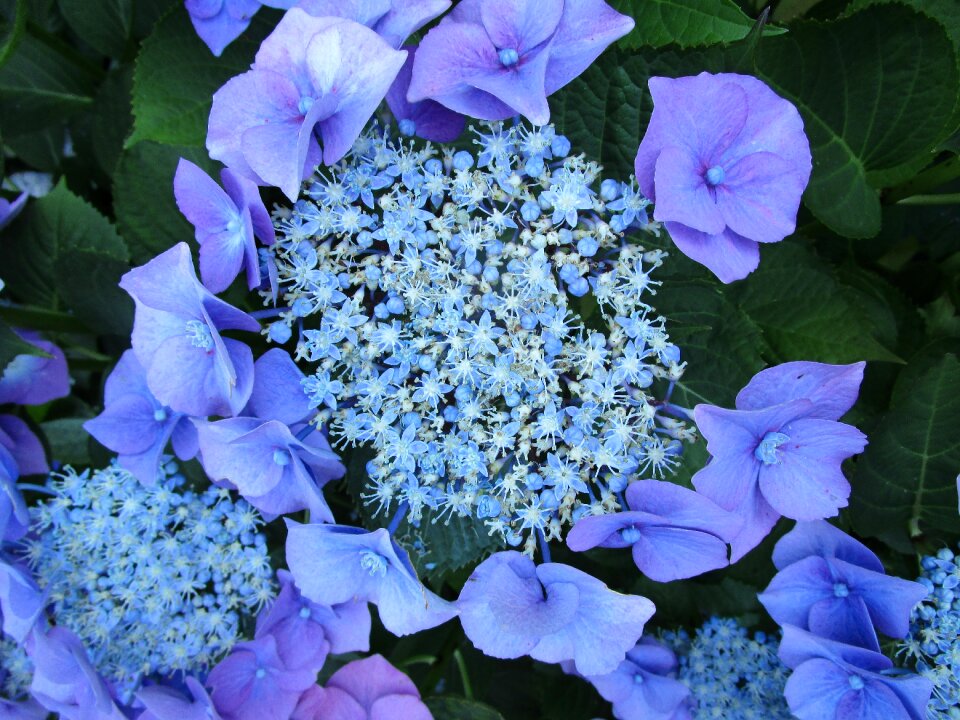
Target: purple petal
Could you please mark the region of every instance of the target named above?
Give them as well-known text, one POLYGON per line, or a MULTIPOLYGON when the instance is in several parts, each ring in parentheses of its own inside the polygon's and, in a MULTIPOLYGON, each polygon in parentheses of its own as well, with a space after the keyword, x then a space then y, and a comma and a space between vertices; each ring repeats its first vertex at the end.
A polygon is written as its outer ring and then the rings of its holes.
POLYGON ((180 460, 189 460, 195 457, 199 451, 199 446, 197 433, 195 427, 189 418, 185 417, 180 417, 178 421, 174 426, 171 438, 175 453, 180 460))
POLYGON ((138 454, 150 448, 164 431, 165 421, 157 421, 154 414, 156 407, 150 398, 137 394, 128 394, 118 398, 98 416, 84 423, 84 428, 103 445, 120 454, 138 454))
POLYGON ((788 679, 785 687, 784 694, 792 714, 801 720, 822 720, 826 718, 846 719, 836 713, 841 700, 846 695, 854 692, 849 683, 848 676, 830 660, 817 658, 806 661, 797 667, 788 679))
POLYGON ((724 541, 712 534, 683 528, 648 526, 641 529, 641 537, 633 547, 633 558, 638 568, 649 578, 658 582, 670 582, 674 580, 692 577, 727 565, 727 546, 724 541))
POLYGON ((372 705, 369 714, 370 720, 393 720, 397 718, 404 718, 404 720, 433 720, 433 716, 427 707, 419 698, 408 695, 391 695, 379 699, 372 705))
POLYGON ((731 549, 730 563, 734 564, 755 547, 770 533, 780 516, 765 500, 758 487, 753 486, 748 495, 738 507, 733 511, 744 519, 744 525, 738 534, 730 541, 731 549))
POLYGON ((242 18, 234 17, 230 12, 222 11, 214 17, 207 19, 190 14, 191 20, 197 34, 204 42, 215 56, 219 57, 227 46, 243 33, 250 23, 250 17, 242 18))
MULTIPOLYGON (((195 421, 203 466, 208 476, 214 481, 228 480, 244 496, 260 496, 271 490, 283 479, 287 466, 274 462, 274 446, 268 428, 260 442, 258 437, 249 437, 265 426, 257 420, 248 418, 233 418, 212 423, 195 421)), ((287 462, 294 461, 287 455, 287 462)), ((285 443, 279 447, 287 447, 285 443)))
POLYGON ((808 522, 798 522, 795 527, 778 541, 774 549, 772 559, 778 571, 809 556, 817 556, 825 558, 836 558, 875 572, 884 573, 884 568, 878 557, 864 545, 826 521, 819 520, 808 522))
POLYGON ((237 207, 241 208, 245 207, 250 213, 255 234, 264 245, 272 245, 275 240, 275 232, 271 218, 262 200, 259 189, 254 182, 228 168, 224 168, 221 172, 221 181, 225 190, 237 207))
POLYGON ((5 446, 16 464, 21 475, 46 474, 49 470, 43 446, 38 437, 34 434, 23 420, 11 415, 0 415, 0 445, 5 446))
POLYGON ((382 37, 394 48, 398 48, 414 33, 429 22, 444 13, 451 5, 451 0, 393 0, 394 7, 375 24, 374 29, 382 37))
MULTIPOLYGON (((919 583, 876 572, 836 559, 833 564, 837 569, 837 573, 850 588, 854 592, 863 599, 876 628, 890 637, 901 638, 905 637, 909 630, 909 621, 911 610, 928 595, 926 588, 919 583)), ((816 631, 811 625, 811 630, 816 631)))
POLYGON ((345 692, 355 699, 368 713, 377 700, 386 696, 411 696, 419 700, 419 692, 415 684, 404 674, 395 668, 378 653, 363 659, 351 662, 341 668, 331 676, 326 685, 327 688, 336 688, 345 692))
POLYGON ((640 513, 621 512, 598 516, 584 516, 577 520, 566 536, 566 542, 569 548, 575 552, 582 552, 599 546, 621 548, 629 546, 633 543, 623 540, 620 536, 619 531, 635 524, 640 513))
POLYGON ((549 122, 550 112, 545 89, 545 77, 547 64, 550 56, 547 50, 543 49, 529 54, 514 66, 508 67, 501 66, 493 70, 476 75, 469 81, 473 87, 491 94, 536 125, 542 125, 549 122))
POLYGON ((197 228, 197 239, 199 243, 207 235, 223 232, 231 222, 238 220, 239 210, 237 205, 217 183, 195 164, 181 157, 174 179, 174 192, 177 204, 181 212, 197 228))
POLYGON ((243 132, 240 144, 245 160, 266 184, 280 188, 291 201, 295 201, 299 193, 301 180, 313 169, 306 168, 306 159, 311 145, 316 145, 316 141, 312 134, 312 126, 308 128, 301 117, 296 115, 277 122, 267 123, 249 128, 243 132))
POLYGON ((29 193, 23 191, 15 200, 9 201, 0 197, 0 231, 8 225, 18 216, 23 209, 29 197, 29 193))
POLYGON ((756 242, 747 239, 726 228, 721 234, 709 235, 698 231, 676 222, 667 222, 664 226, 678 249, 689 258, 705 266, 723 283, 730 283, 745 277, 755 270, 759 263, 759 247, 756 242))
POLYGON ((848 457, 861 451, 866 444, 866 437, 854 427, 831 421, 815 419, 801 419, 782 426, 781 432, 790 439, 779 447, 779 463, 762 465, 759 477, 759 485, 764 497, 774 509, 783 515, 799 520, 814 520, 836 515, 840 507, 846 507, 850 489, 849 484, 841 472, 840 463, 848 457))
POLYGON ((736 408, 744 410, 759 409, 795 399, 805 398, 814 403, 808 416, 830 420, 839 420, 856 402, 866 363, 860 362, 848 365, 834 365, 812 362, 799 361, 780 364, 758 372, 736 397, 736 408))
POLYGON ((398 122, 406 120, 414 123, 414 134, 418 137, 436 142, 446 143, 455 140, 463 130, 466 118, 462 115, 451 110, 432 100, 425 100, 413 103, 406 101, 411 79, 416 50, 415 46, 403 46, 409 55, 386 95, 386 101, 398 122))
MULTIPOLYGON (((205 236, 200 245, 199 254, 199 266, 204 285, 212 292, 223 292, 231 285, 245 264, 248 270, 251 266, 249 260, 256 252, 253 230, 249 212, 244 208, 238 219, 239 228, 235 231, 229 230, 220 233, 205 236)), ((248 286, 252 289, 259 285, 259 268, 253 278, 248 277, 248 286)))
POLYGON ((35 332, 22 330, 16 332, 23 340, 47 353, 50 357, 43 357, 25 354, 17 356, 3 368, 0 380, 0 404, 9 403, 24 405, 39 405, 69 395, 70 391, 70 381, 66 359, 61 349, 53 343, 43 340, 35 332))
POLYGON ((742 526, 742 519, 718 506, 708 498, 686 488, 669 482, 653 480, 641 480, 630 483, 626 491, 626 500, 632 510, 654 514, 664 519, 662 523, 677 527, 695 529, 711 533, 726 541, 735 536, 742 526))
POLYGON ((783 637, 777 654, 787 667, 795 669, 803 663, 815 658, 827 659, 839 665, 847 665, 864 671, 877 673, 890 669, 893 664, 889 658, 875 651, 824 638, 792 625, 787 624, 782 627, 783 637))
POLYGON ((829 597, 814 604, 810 609, 806 625, 810 631, 827 638, 873 650, 880 652, 880 646, 864 600, 858 596, 829 597))
POLYGON ((265 420, 277 420, 287 425, 294 425, 306 419, 311 413, 310 404, 301 384, 303 374, 286 351, 279 348, 273 348, 262 355, 254 364, 254 379, 249 408, 253 415, 265 420))
POLYGON ((41 591, 26 573, 0 559, 0 605, 3 632, 18 643, 22 643, 33 628, 47 604, 46 594, 41 591))
MULTIPOLYGON (((867 680, 862 690, 849 692, 840 699, 836 709, 836 717, 843 719, 849 718, 859 720, 907 720, 910 716, 894 692, 884 684, 875 680, 867 680)), ((925 716, 921 714, 915 716, 916 720, 920 720, 925 716)))
POLYGON ((210 19, 219 14, 222 10, 226 0, 185 0, 184 4, 189 14, 193 17, 203 19, 210 19))
POLYGON ((758 242, 778 242, 795 231, 797 211, 807 179, 792 171, 790 163, 776 155, 766 152, 758 152, 746 156, 726 170, 726 178, 716 189, 716 204, 727 226, 736 233, 748 239, 758 242))
POLYGON ((523 55, 550 39, 558 28, 565 4, 562 0, 508 0, 500 2, 486 2, 479 5, 482 24, 494 46, 500 49, 508 48, 516 50, 518 54, 523 55))
POLYGON ((654 211, 654 218, 660 222, 674 221, 698 232, 713 236, 722 233, 727 225, 713 196, 714 190, 708 187, 703 175, 706 170, 701 160, 687 148, 667 146, 661 152, 656 161, 655 178, 658 199, 654 211))

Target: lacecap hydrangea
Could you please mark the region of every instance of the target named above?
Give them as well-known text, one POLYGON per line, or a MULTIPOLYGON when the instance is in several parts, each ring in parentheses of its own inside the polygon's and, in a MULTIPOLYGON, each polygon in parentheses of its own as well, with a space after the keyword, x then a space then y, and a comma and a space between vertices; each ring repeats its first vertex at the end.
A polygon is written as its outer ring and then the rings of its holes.
MULTIPOLYGON (((553 539, 582 515, 607 513, 624 505, 621 494, 631 476, 664 477, 677 463, 690 427, 663 412, 670 407, 650 394, 657 379, 669 390, 684 371, 679 348, 670 342, 663 320, 648 303, 659 284, 653 277, 665 254, 643 248, 631 234, 658 232, 635 185, 600 179, 600 166, 570 153, 570 142, 550 126, 538 128, 494 122, 471 129, 476 152, 418 146, 374 125, 362 136, 342 162, 310 179, 292 210, 277 212, 277 244, 260 252, 274 269, 282 299, 280 318, 265 330, 273 342, 296 342, 296 355, 312 367, 302 383, 320 422, 329 421, 333 446, 373 446, 364 500, 378 511, 399 505, 415 525, 427 511, 433 519, 475 515, 510 544, 533 552, 537 536, 553 539)), ((269 303, 273 289, 262 292, 269 303)))

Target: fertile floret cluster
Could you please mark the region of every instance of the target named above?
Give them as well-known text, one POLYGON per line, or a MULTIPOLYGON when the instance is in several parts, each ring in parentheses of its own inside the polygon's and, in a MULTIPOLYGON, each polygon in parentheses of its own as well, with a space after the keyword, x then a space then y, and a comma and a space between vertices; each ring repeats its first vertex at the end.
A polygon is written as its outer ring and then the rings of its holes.
POLYGON ((960 559, 948 548, 943 548, 934 556, 924 557, 920 563, 924 573, 917 581, 929 590, 928 596, 914 608, 911 618, 910 633, 899 650, 921 675, 933 682, 934 688, 928 708, 928 719, 933 720, 960 720, 960 644, 957 640, 960 635, 960 559))
POLYGON ((115 465, 101 471, 77 473, 71 469, 51 476, 49 488, 55 496, 32 508, 34 539, 27 542, 26 555, 40 586, 48 592, 57 624, 73 630, 84 643, 95 667, 122 690, 132 691, 142 677, 155 673, 197 672, 217 661, 239 639, 241 615, 249 615, 273 596, 272 573, 264 535, 257 532, 262 521, 257 511, 242 500, 231 501, 229 492, 212 487, 201 494, 181 489, 185 479, 168 463, 165 478, 152 488, 143 487, 131 474, 115 465))
POLYGON ((28 692, 33 672, 33 668, 29 658, 22 646, 3 636, 0 640, 0 698, 17 699, 25 696, 28 692))
POLYGON ((706 621, 691 639, 685 630, 665 633, 662 639, 674 650, 680 659, 678 678, 690 688, 695 703, 694 718, 736 718, 740 720, 787 720, 792 717, 784 698, 784 688, 789 672, 777 657, 778 640, 758 631, 751 639, 747 630, 733 619, 713 617, 706 621))
POLYGON ((559 539, 562 527, 587 512, 599 514, 617 509, 629 475, 662 476, 671 470, 691 429, 659 412, 662 406, 647 391, 658 377, 674 383, 683 372, 679 349, 669 341, 663 321, 646 302, 660 284, 650 277, 664 256, 624 239, 627 229, 657 230, 647 221, 646 201, 633 186, 605 179, 595 191, 601 167, 578 156, 568 157, 570 143, 550 126, 533 128, 495 123, 474 130, 477 155, 398 142, 375 128, 360 138, 344 161, 306 184, 304 198, 278 220, 278 241, 265 260, 274 264, 287 311, 266 331, 272 340, 285 343, 297 330, 297 355, 316 366, 303 385, 321 420, 329 419, 335 446, 372 445, 367 502, 383 510, 395 503, 406 508, 415 524, 429 508, 433 518, 476 516, 513 546, 526 539, 531 553, 537 535, 559 539))

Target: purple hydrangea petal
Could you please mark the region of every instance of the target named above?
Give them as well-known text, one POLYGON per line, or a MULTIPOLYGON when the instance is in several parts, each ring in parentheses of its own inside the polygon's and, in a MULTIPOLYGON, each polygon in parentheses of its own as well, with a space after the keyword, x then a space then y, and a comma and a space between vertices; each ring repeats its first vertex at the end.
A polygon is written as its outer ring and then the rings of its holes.
POLYGON ((284 91, 289 91, 292 86, 282 81, 267 82, 274 79, 261 72, 249 71, 232 78, 214 93, 208 123, 206 146, 211 158, 218 160, 240 174, 259 184, 266 184, 249 165, 243 155, 241 144, 243 132, 256 124, 275 121, 278 114, 277 107, 283 108, 288 101, 284 91), (270 92, 276 84, 280 86, 279 95, 276 91, 270 92))
POLYGON ((0 198, 0 231, 8 225, 17 217, 24 208, 29 196, 29 192, 23 192, 15 199, 12 202, 4 198, 0 198))
POLYGON ((46 474, 49 470, 42 443, 22 419, 9 415, 0 415, 0 447, 5 448, 17 466, 19 475, 46 474))
POLYGON ((316 17, 336 16, 350 19, 373 29, 394 48, 399 48, 407 38, 430 21, 439 16, 450 7, 450 0, 301 0, 298 6, 316 17))
POLYGON ((744 520, 743 527, 730 542, 731 548, 730 564, 734 564, 755 547, 770 533, 780 516, 766 501, 758 487, 754 486, 740 504, 732 510, 744 520))
POLYGON ((654 218, 660 222, 681 221, 687 228, 712 236, 723 232, 727 224, 714 197, 716 191, 710 188, 702 177, 703 167, 697 156, 687 149, 669 145, 662 150, 656 161, 655 182, 660 192, 660 198, 655 207, 654 218))
POLYGON ((70 380, 65 356, 60 348, 31 331, 17 331, 18 335, 25 341, 47 353, 49 357, 29 355, 18 355, 2 369, 0 380, 0 404, 9 403, 24 405, 39 405, 69 395, 70 391, 70 380))
MULTIPOLYGON (((246 207, 250 214, 255 235, 259 238, 264 245, 272 245, 275 241, 275 232, 271 218, 262 200, 258 186, 248 178, 225 167, 221 172, 221 180, 223 187, 236 206, 240 208, 246 207)), ((254 252, 254 261, 256 258, 256 252, 254 252)))
POLYGON ((46 594, 41 591, 25 571, 0 559, 0 611, 3 632, 18 643, 22 643, 36 624, 47 603, 46 594))
POLYGON ((725 510, 706 497, 681 486, 669 482, 652 480, 642 480, 631 482, 625 493, 628 506, 633 510, 654 514, 666 520, 666 524, 677 527, 695 529, 711 533, 726 541, 735 536, 742 526, 742 519, 735 514, 725 510))
POLYGON ((227 46, 243 33, 249 25, 253 14, 259 9, 260 3, 249 0, 223 0, 221 10, 213 16, 206 16, 214 3, 204 2, 199 3, 190 1, 186 3, 192 23, 198 35, 210 49, 214 56, 219 57, 227 46), (194 6, 200 11, 195 14, 193 10, 194 6))
POLYGON ((186 677, 185 684, 191 696, 188 700, 181 692, 159 685, 143 687, 137 692, 136 696, 146 709, 136 720, 221 720, 208 694, 201 684, 193 677, 186 677))
MULTIPOLYGON (((911 716, 893 691, 884 684, 876 681, 868 680, 861 692, 852 689, 840 698, 835 711, 837 717, 842 719, 851 718, 858 720, 908 720, 911 716)), ((915 715, 916 720, 921 720, 924 715, 915 715)))
POLYGON ((741 236, 728 229, 714 235, 703 233, 676 222, 666 222, 664 226, 678 249, 689 258, 705 266, 723 283, 730 283, 745 277, 756 269, 759 263, 759 247, 757 243, 741 236))
POLYGON ((846 506, 850 491, 850 487, 840 468, 841 461, 862 451, 866 444, 866 437, 854 427, 832 421, 808 418, 788 423, 779 429, 788 439, 777 451, 782 452, 779 462, 764 465, 759 476, 759 485, 764 497, 776 511, 783 515, 799 520, 813 520, 836 515, 839 509, 846 506))
POLYGON ((277 420, 288 425, 294 425, 306 419, 311 413, 310 404, 301 384, 304 375, 286 351, 279 348, 273 348, 262 355, 255 363, 254 383, 249 403, 249 409, 252 414, 264 420, 277 420))
POLYGON ((793 715, 803 720, 821 720, 825 718, 837 718, 837 708, 842 698, 852 691, 847 674, 837 672, 837 666, 828 659, 812 659, 797 667, 787 681, 784 694, 793 715))
POLYGON ((368 534, 359 529, 345 526, 311 524, 303 525, 287 521, 286 559, 297 585, 305 596, 320 604, 333 605, 357 599, 365 599, 378 605, 381 621, 388 630, 397 635, 406 635, 441 624, 456 615, 456 608, 425 588, 418 579, 405 552, 396 545, 384 528, 368 534))
POLYGON ((787 667, 795 670, 803 663, 815 658, 825 658, 841 666, 846 665, 868 672, 878 673, 890 669, 893 665, 892 661, 884 655, 875 651, 821 637, 810 632, 789 624, 784 624, 782 628, 783 636, 777 654, 787 667))
POLYGON ((581 517, 567 533, 566 542, 569 548, 576 552, 582 552, 596 547, 619 548, 629 547, 632 543, 621 536, 620 531, 625 528, 640 524, 646 521, 656 521, 660 519, 644 513, 623 512, 604 515, 581 517))
POLYGON ((225 0, 185 0, 184 4, 188 12, 191 16, 203 19, 211 19, 220 13, 224 6, 225 0))
POLYGON ((419 700, 419 692, 410 678, 398 670, 379 654, 375 654, 366 658, 348 663, 331 676, 326 685, 328 689, 334 688, 344 691, 359 703, 368 713, 379 699, 389 696, 407 696, 419 700))
POLYGON ((433 716, 428 708, 419 698, 408 695, 390 695, 377 699, 371 707, 368 716, 370 720, 393 720, 398 717, 407 720, 433 720, 433 716))
POLYGON ((25 536, 30 526, 30 514, 22 495, 16 485, 17 474, 15 464, 9 454, 0 446, 0 542, 13 542, 25 536), (11 473, 9 465, 13 465, 11 473))
POLYGON ((215 707, 224 720, 287 720, 296 706, 302 693, 315 683, 315 671, 309 668, 293 669, 285 667, 277 652, 275 639, 269 634, 253 641, 238 643, 227 657, 211 670, 207 681, 215 707))
POLYGON ((111 404, 97 417, 84 423, 84 428, 104 445, 121 454, 138 454, 150 448, 162 432, 164 423, 158 423, 154 416, 156 404, 147 397, 137 394, 127 394, 117 399, 111 404))
MULTIPOLYGON (((927 595, 927 589, 920 583, 876 572, 839 560, 829 561, 836 569, 836 575, 850 588, 850 592, 862 597, 867 607, 873 623, 879 631, 888 636, 896 638, 904 638, 909 630, 910 611, 927 595)), ((811 625, 811 631, 819 631, 811 625)))
POLYGON ((880 573, 885 572, 883 565, 877 556, 864 545, 825 520, 817 520, 808 522, 798 522, 791 531, 786 534, 779 540, 774 548, 772 558, 777 569, 782 570, 792 564, 811 556, 818 556, 824 558, 836 558, 869 570, 880 573))
POLYGON ((198 435, 195 427, 188 417, 181 417, 174 426, 171 439, 175 454, 181 460, 189 460, 197 456, 199 449, 198 435))
POLYGON ((424 139, 443 143, 452 142, 462 133, 466 120, 464 116, 432 100, 427 100, 411 103, 406 99, 412 76, 412 71, 416 50, 415 46, 402 46, 408 54, 404 64, 386 95, 386 101, 399 124, 405 121, 414 123, 413 134, 424 139))
POLYGON ((777 243, 795 230, 800 198, 806 185, 807 179, 794 172, 791 164, 777 155, 767 152, 756 152, 742 158, 730 168, 725 168, 725 180, 716 187, 716 205, 727 227, 734 232, 757 242, 777 243))
POLYGON ((270 122, 248 128, 242 134, 240 146, 246 162, 266 184, 278 187, 292 202, 298 196, 301 180, 313 170, 306 162, 311 148, 318 145, 312 131, 313 124, 308 125, 308 120, 316 121, 323 108, 318 106, 313 112, 313 118, 294 113, 277 122, 270 122))
POLYGON ((499 49, 510 48, 523 55, 551 39, 557 29, 564 11, 565 3, 561 0, 510 0, 497 2, 466 0, 467 3, 474 2, 478 7, 482 24, 494 46, 499 49))
POLYGON ((798 361, 785 363, 765 369, 755 375, 751 380, 737 395, 736 408, 743 410, 754 410, 804 397, 813 403, 808 416, 829 420, 838 420, 856 403, 866 363, 862 362, 845 365, 834 365, 812 362, 798 361))
POLYGON ((851 644, 878 651, 880 650, 879 642, 871 621, 871 617, 863 598, 858 595, 844 598, 828 597, 814 604, 809 610, 806 626, 817 634, 851 644))
POLYGON ((633 546, 633 559, 640 571, 654 581, 665 582, 692 577, 727 565, 727 543, 713 534, 683 528, 659 526, 642 527, 640 539, 633 546))
POLYGON ((368 712, 348 693, 337 688, 319 688, 315 689, 311 688, 306 697, 306 702, 301 703, 291 720, 318 720, 322 718, 329 718, 333 720, 369 720, 368 712))

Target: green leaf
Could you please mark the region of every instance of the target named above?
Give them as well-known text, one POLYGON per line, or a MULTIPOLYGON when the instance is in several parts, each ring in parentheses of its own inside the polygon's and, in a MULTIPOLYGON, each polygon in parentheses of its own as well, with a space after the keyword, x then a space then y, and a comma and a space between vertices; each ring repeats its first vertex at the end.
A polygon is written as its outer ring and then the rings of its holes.
POLYGON ((109 221, 83 200, 69 191, 62 180, 48 195, 31 203, 21 219, 11 228, 12 234, 0 248, 0 255, 8 284, 23 300, 41 305, 53 306, 58 296, 85 323, 102 331, 122 334, 129 331, 132 320, 132 301, 116 286, 120 276, 128 267, 128 252, 125 244, 109 221))
POLYGON ((0 70, 0 103, 4 107, 0 124, 6 137, 30 133, 61 122, 66 117, 91 105, 98 74, 67 48, 54 40, 42 39, 28 32, 5 65, 0 70))
POLYGON ((436 720, 503 720, 503 716, 494 709, 485 704, 459 697, 447 695, 429 697, 424 701, 436 720))
POLYGON ((14 358, 20 355, 49 356, 46 352, 22 339, 11 327, 0 319, 0 376, 2 376, 3 370, 14 358))
MULTIPOLYGON (((645 46, 657 48, 672 44, 685 48, 737 41, 747 36, 755 22, 748 16, 731 0, 617 0, 611 3, 620 12, 632 16, 636 23, 634 29, 620 41, 621 47, 631 49, 645 46)), ((781 34, 783 29, 766 27, 764 35, 781 34)))
POLYGON ((213 95, 227 80, 248 70, 261 41, 272 27, 266 11, 259 12, 247 30, 225 50, 220 58, 214 57, 209 49, 197 35, 184 8, 180 6, 175 8, 159 22, 153 32, 144 42, 136 63, 133 94, 134 131, 127 141, 127 147, 146 140, 175 145, 204 145, 207 123, 213 95))
POLYGON ((889 331, 889 327, 878 328, 873 326, 864 312, 851 299, 859 290, 839 283, 825 264, 796 241, 763 246, 760 267, 744 283, 730 288, 729 294, 750 319, 760 327, 777 361, 804 360, 834 363, 848 363, 864 360, 901 361, 898 357, 875 338, 878 331, 889 331))
POLYGON ((109 74, 97 94, 92 123, 91 141, 94 154, 99 165, 107 174, 112 176, 122 153, 124 141, 133 124, 131 105, 131 96, 133 81, 133 68, 129 65, 124 65, 109 74))
POLYGON ((880 230, 880 199, 869 183, 868 172, 874 180, 901 177, 904 167, 927 157, 952 132, 951 121, 960 84, 953 47, 942 26, 928 17, 900 5, 880 5, 830 23, 810 22, 793 25, 790 33, 759 44, 756 73, 778 93, 794 102, 803 116, 813 155, 814 170, 803 200, 818 219, 839 234, 851 237, 871 237, 880 230))
POLYGON ((85 466, 91 464, 89 448, 90 436, 82 426, 87 418, 62 418, 41 423, 40 426, 50 446, 50 456, 54 461, 75 466, 85 466))
POLYGON ((130 33, 133 13, 132 0, 98 0, 94 3, 87 0, 59 0, 59 7, 64 19, 78 37, 100 53, 110 56, 119 56, 123 54, 130 33))
POLYGON ((36 170, 47 172, 54 172, 58 170, 61 164, 66 137, 64 124, 48 126, 39 131, 15 136, 6 140, 6 144, 18 158, 36 170))
POLYGON ((144 141, 123 152, 114 174, 114 211, 121 234, 129 244, 133 265, 141 265, 180 241, 193 242, 194 228, 181 214, 176 204, 173 192, 173 179, 179 159, 183 157, 195 163, 212 175, 215 167, 203 148, 162 145, 144 141))
POLYGON ((4 65, 11 56, 23 38, 26 26, 28 11, 27 13, 26 0, 16 0, 13 10, 13 22, 4 28, 4 35, 0 47, 0 68, 4 65))
POLYGON ((852 480, 853 490, 850 503, 850 513, 854 527, 862 535, 880 538, 897 549, 911 552, 910 539, 925 534, 935 539, 954 540, 960 533, 958 518, 958 473, 960 466, 960 363, 956 353, 942 353, 934 349, 920 355, 904 369, 897 381, 889 410, 871 436, 867 449, 857 462, 852 480))
POLYGON ((447 575, 468 565, 475 565, 481 560, 495 551, 503 549, 503 545, 498 534, 489 535, 489 529, 482 521, 474 517, 462 517, 444 518, 433 522, 430 511, 424 513, 419 529, 405 524, 401 536, 402 541, 408 548, 421 541, 425 551, 414 558, 418 571, 424 577, 440 581, 447 575))

